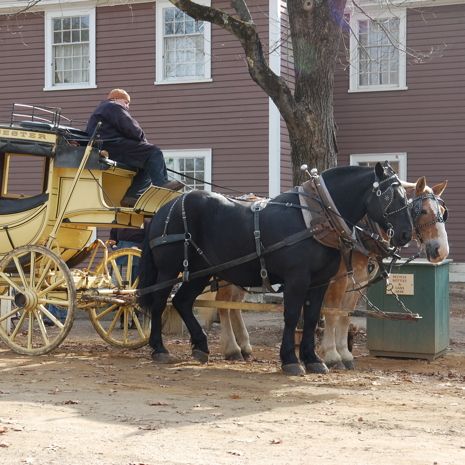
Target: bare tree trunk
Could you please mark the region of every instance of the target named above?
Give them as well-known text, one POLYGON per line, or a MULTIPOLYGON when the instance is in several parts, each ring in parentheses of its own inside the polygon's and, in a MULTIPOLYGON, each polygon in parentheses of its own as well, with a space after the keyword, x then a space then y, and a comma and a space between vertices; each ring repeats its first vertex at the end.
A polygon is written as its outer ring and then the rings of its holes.
POLYGON ((294 57, 295 81, 295 102, 305 116, 304 120, 287 122, 290 137, 294 184, 299 184, 303 179, 304 174, 300 170, 300 165, 305 162, 310 167, 316 167, 319 171, 337 165, 337 150, 333 109, 333 89, 336 60, 342 34, 343 14, 346 0, 304 0, 302 1, 287 1, 294 57))

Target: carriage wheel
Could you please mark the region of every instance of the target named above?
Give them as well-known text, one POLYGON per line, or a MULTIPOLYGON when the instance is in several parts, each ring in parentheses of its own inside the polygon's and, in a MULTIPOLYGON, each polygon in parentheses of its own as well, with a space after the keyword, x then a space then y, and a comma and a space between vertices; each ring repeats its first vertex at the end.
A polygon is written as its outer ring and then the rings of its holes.
MULTIPOLYGON (((121 305, 115 304, 89 308, 89 315, 92 323, 97 332, 105 341, 114 346, 134 349, 142 347, 148 343, 150 331, 150 316, 135 303, 121 305)), ((137 269, 141 254, 141 250, 134 248, 124 248, 110 254, 106 262, 114 284, 121 289, 136 289, 139 281, 137 269)), ((96 272, 103 272, 104 261, 96 272)))
POLYGON ((16 353, 28 355, 43 355, 53 350, 65 339, 72 327, 76 305, 76 291, 74 281, 67 265, 58 255, 43 246, 29 245, 17 248, 6 254, 0 262, 0 281, 3 290, 0 296, 1 309, 0 314, 0 338, 16 353))

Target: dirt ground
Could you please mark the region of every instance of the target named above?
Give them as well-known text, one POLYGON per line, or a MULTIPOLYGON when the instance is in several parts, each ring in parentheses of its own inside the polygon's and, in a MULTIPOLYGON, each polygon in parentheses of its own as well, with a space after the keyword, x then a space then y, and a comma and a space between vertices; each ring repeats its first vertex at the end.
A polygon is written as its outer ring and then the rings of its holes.
POLYGON ((334 371, 328 374, 289 378, 280 373, 278 354, 282 314, 248 314, 247 319, 254 348, 254 359, 249 362, 225 362, 220 358, 217 326, 210 331, 211 359, 207 365, 200 365, 190 360, 188 338, 170 338, 166 345, 184 361, 174 366, 154 366, 148 348, 132 351, 113 349, 99 339, 85 319, 77 320, 70 336, 53 354, 40 357, 17 356, 0 344, 0 464, 61 465, 168 465, 285 464, 416 465, 465 464, 465 287, 455 286, 451 291, 451 345, 446 354, 434 361, 375 358, 367 353, 363 328, 358 333, 354 350, 357 366, 355 371, 334 371))

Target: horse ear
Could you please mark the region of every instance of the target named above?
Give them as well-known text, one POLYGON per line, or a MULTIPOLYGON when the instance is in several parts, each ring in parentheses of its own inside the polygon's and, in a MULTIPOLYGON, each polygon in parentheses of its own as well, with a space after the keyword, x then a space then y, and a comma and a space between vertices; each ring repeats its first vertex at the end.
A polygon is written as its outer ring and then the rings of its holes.
POLYGON ((385 176, 384 168, 380 162, 377 162, 375 166, 375 173, 378 179, 383 179, 385 176))
POLYGON ((420 196, 425 190, 426 186, 426 179, 424 175, 417 180, 415 190, 415 194, 416 196, 420 196))
POLYGON ((447 179, 446 181, 443 182, 432 187, 433 193, 437 196, 441 196, 441 195, 444 191, 448 183, 447 179))

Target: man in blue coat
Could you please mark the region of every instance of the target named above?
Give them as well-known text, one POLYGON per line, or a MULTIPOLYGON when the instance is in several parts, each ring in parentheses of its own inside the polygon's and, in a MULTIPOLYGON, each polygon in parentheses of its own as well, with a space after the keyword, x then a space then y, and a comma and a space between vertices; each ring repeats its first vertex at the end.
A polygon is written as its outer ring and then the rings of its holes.
POLYGON ((167 171, 162 151, 156 146, 148 142, 140 125, 129 113, 130 96, 124 89, 113 89, 108 95, 107 99, 99 104, 89 119, 86 130, 89 135, 93 134, 98 121, 103 122, 99 132, 102 143, 102 148, 108 151, 111 159, 121 162, 127 165, 139 169, 120 204, 125 207, 132 207, 143 192, 152 184, 173 190, 180 190, 185 185, 176 180, 169 181, 167 177, 167 171))

